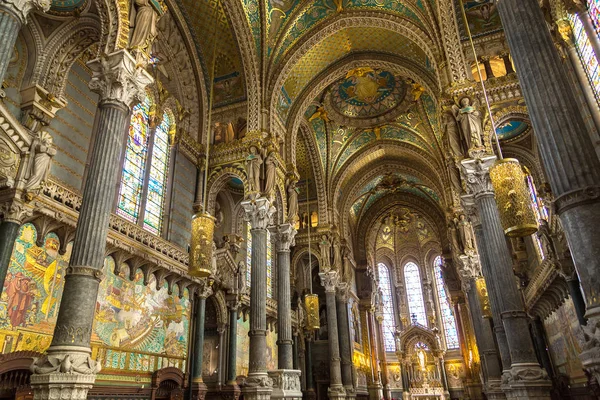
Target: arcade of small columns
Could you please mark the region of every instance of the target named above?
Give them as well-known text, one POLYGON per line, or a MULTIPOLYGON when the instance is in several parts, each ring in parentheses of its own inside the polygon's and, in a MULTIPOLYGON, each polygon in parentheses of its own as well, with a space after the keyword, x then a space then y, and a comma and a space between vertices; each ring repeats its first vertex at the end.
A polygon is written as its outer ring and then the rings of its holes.
MULTIPOLYGON (((534 125, 544 165, 554 193, 554 205, 567 237, 585 300, 585 347, 580 357, 586 370, 600 381, 600 267, 600 212, 600 163, 588 136, 572 90, 562 70, 557 53, 536 0, 499 0, 498 5, 511 51, 534 125)), ((68 398, 84 399, 99 370, 95 360, 90 358, 90 338, 111 210, 119 167, 119 155, 124 144, 123 128, 128 124, 130 108, 153 80, 127 50, 120 50, 88 63, 93 75, 90 87, 100 96, 93 136, 95 141, 82 201, 72 254, 52 343, 45 357, 34 362, 31 380, 36 399, 68 398)), ((488 398, 549 399, 551 383, 536 359, 533 342, 528 333, 527 313, 513 276, 511 255, 507 247, 489 175, 495 156, 484 155, 461 162, 468 191, 462 200, 475 231, 479 254, 452 255, 446 262, 454 262, 461 272, 468 304, 472 309, 483 310, 474 291, 474 281, 483 275, 486 281, 495 327, 493 331, 477 317, 472 320, 484 372, 484 390, 488 398), (497 342, 500 361, 494 345, 494 335, 497 342)), ((294 367, 292 317, 290 306, 290 249, 296 232, 288 220, 274 227, 279 265, 278 297, 278 371, 267 371, 265 362, 266 330, 266 264, 267 234, 275 211, 272 195, 259 189, 248 193, 243 205, 252 236, 250 307, 250 360, 244 395, 247 400, 265 400, 271 397, 300 398, 300 372, 294 367)), ((348 288, 340 278, 340 266, 323 263, 319 275, 326 294, 330 360, 329 398, 340 399, 354 396, 351 364, 348 316, 341 311, 348 288)), ((0 81, 4 77, 18 31, 32 7, 48 7, 41 1, 20 1, 0 4, 0 81)), ((5 210, 0 232, 0 262, 5 273, 19 226, 31 210, 25 200, 23 188, 16 187, 12 204, 5 210)), ((381 350, 381 315, 367 311, 365 318, 373 351, 373 399, 386 385, 387 372, 382 371, 383 381, 379 381, 376 359, 386 369, 385 352, 381 350)), ((202 350, 205 301, 212 291, 207 279, 195 282, 197 300, 194 348, 202 350)), ((202 351, 194 352, 193 375, 197 396, 201 397, 204 389, 201 375, 202 351)), ((230 322, 233 329, 237 319, 236 300, 230 302, 230 322)), ((269 135, 260 133, 255 145, 268 149, 269 135)), ((227 379, 233 396, 240 394, 231 371, 227 379)), ((235 341, 230 341, 230 356, 235 357, 235 341)), ((306 340, 306 351, 309 359, 311 342, 306 340)), ((306 377, 309 391, 311 377, 306 377)))

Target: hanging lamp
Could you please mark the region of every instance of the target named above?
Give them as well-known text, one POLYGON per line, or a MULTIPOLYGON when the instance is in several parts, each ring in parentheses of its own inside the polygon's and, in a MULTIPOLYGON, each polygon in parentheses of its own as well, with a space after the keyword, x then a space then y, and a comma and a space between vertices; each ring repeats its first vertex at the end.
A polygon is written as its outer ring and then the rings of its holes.
POLYGON ((510 237, 522 237, 531 235, 538 230, 538 222, 530 198, 529 189, 526 182, 526 176, 518 160, 511 158, 504 158, 502 152, 485 84, 481 72, 478 59, 467 18, 463 7, 461 6, 463 20, 475 61, 478 74, 485 100, 498 154, 498 159, 489 171, 492 185, 494 189, 502 226, 506 235, 510 237))
MULTIPOLYGON (((305 295, 304 302, 306 313, 306 326, 308 330, 316 330, 320 329, 319 308, 319 300, 317 294, 310 293, 305 295)), ((309 217, 307 229, 308 229, 308 246, 309 268, 312 274, 311 243, 311 238, 310 231, 312 222, 309 217)), ((310 215, 309 192, 309 178, 306 181, 307 214, 310 215)))

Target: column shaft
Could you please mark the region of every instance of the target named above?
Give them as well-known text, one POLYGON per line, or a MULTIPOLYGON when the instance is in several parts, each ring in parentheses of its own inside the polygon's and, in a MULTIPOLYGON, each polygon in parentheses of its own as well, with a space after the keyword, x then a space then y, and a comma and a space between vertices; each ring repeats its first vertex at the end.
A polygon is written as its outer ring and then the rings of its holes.
POLYGON ((379 314, 376 318, 376 327, 379 350, 378 352, 381 369, 381 382, 384 389, 383 393, 386 400, 391 400, 391 393, 389 389, 388 373, 387 356, 384 342, 383 329, 383 316, 379 314))
POLYGON ((314 398, 315 394, 312 358, 312 337, 309 336, 313 335, 311 331, 307 336, 305 343, 305 370, 306 386, 307 398, 314 398))
POLYGON ((267 229, 251 229, 252 241, 251 268, 250 319, 250 349, 249 347, 250 356, 249 373, 267 373, 266 360, 266 336, 267 332, 266 315, 266 307, 267 291, 266 280, 267 276, 266 271, 267 255, 266 251, 267 245, 267 229))
POLYGON ((341 386, 342 384, 339 340, 337 318, 337 311, 335 295, 335 291, 326 292, 327 317, 328 331, 328 338, 330 354, 330 386, 341 386))
POLYGON ((4 284, 15 242, 17 238, 20 227, 19 223, 5 220, 0 225, 0 296, 4 288, 4 284))
POLYGON ((579 322, 582 326, 587 324, 587 320, 585 317, 585 313, 586 309, 585 305, 585 301, 582 294, 579 280, 576 274, 567 279, 569 293, 573 302, 579 322))
POLYGON ((350 340, 350 333, 347 300, 347 295, 339 294, 337 300, 337 318, 339 330, 339 334, 341 361, 342 382, 347 391, 354 390, 352 378, 352 352, 350 340))
POLYGON ((4 81, 8 66, 12 58, 17 37, 21 27, 21 23, 15 15, 7 10, 0 9, 0 84, 4 81))
POLYGON ((205 317, 206 297, 197 297, 196 300, 197 306, 196 304, 195 326, 193 347, 194 351, 193 355, 194 359, 193 365, 192 378, 193 383, 202 383, 202 376, 203 350, 205 327, 205 317))
MULTIPOLYGON (((498 8, 526 101, 540 150, 540 154, 554 193, 556 212, 560 217, 575 262, 587 303, 587 315, 600 324, 600 258, 597 253, 600 248, 600 215, 597 211, 600 198, 600 160, 596 154, 581 113, 578 107, 574 90, 569 84, 565 70, 556 49, 537 0, 500 0, 498 8)), ((590 339, 594 342, 590 347, 598 346, 598 340, 590 339)))
POLYGON ((228 361, 228 366, 227 385, 232 385, 236 384, 237 370, 236 372, 237 349, 237 307, 229 307, 229 324, 228 361))
POLYGON ((278 303, 277 307, 278 313, 277 317, 278 331, 278 338, 277 342, 278 348, 278 368, 290 370, 293 369, 292 332, 291 309, 290 269, 290 251, 288 246, 287 250, 279 249, 277 254, 278 260, 278 303))

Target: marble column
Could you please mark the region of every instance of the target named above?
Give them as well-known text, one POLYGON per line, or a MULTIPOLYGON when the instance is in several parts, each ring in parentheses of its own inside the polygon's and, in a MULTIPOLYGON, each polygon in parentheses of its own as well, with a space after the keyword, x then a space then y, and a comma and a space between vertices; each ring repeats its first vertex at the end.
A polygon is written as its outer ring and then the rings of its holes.
POLYGON ((293 361, 292 365, 293 369, 298 370, 300 370, 298 354, 299 349, 298 342, 298 333, 296 328, 293 328, 292 336, 292 340, 293 344, 292 345, 293 361))
POLYGON ((300 370, 293 370, 293 351, 291 305, 290 268, 290 247, 295 245, 294 239, 297 232, 291 224, 287 223, 278 226, 274 231, 277 249, 278 287, 277 321, 278 331, 278 369, 274 371, 269 371, 269 376, 273 381, 273 391, 270 398, 277 399, 300 399, 302 396, 300 380, 300 370))
POLYGON ((583 116, 578 107, 574 90, 569 84, 568 79, 537 0, 498 0, 497 6, 531 118, 543 163, 555 197, 554 206, 561 220, 574 260, 586 301, 588 324, 584 328, 586 342, 580 355, 584 367, 600 381, 600 228, 600 212, 600 161, 595 152, 595 148, 589 136, 583 116))
POLYGON ((481 276, 481 267, 479 262, 479 258, 475 255, 469 256, 465 255, 460 257, 461 262, 457 263, 459 272, 463 283, 463 287, 468 303, 476 341, 480 355, 482 369, 484 380, 484 391, 488 399, 505 399, 506 397, 501 388, 501 381, 502 369, 494 340, 493 333, 490 325, 484 317, 484 310, 477 291, 476 282, 481 276))
POLYGON ((226 383, 221 392, 221 397, 225 400, 237 400, 241 393, 240 387, 237 384, 237 369, 237 331, 238 309, 240 303, 238 293, 231 293, 226 296, 227 305, 229 316, 229 320, 228 355, 226 383))
POLYGON ((581 286, 577 274, 572 274, 566 278, 567 281, 569 293, 574 305, 575 310, 580 324, 585 325, 587 324, 587 320, 585 317, 585 301, 582 294, 581 290, 581 286))
POLYGON ((494 286, 487 289, 496 291, 496 298, 510 354, 511 362, 509 371, 505 368, 503 374, 503 383, 508 387, 505 391, 507 398, 532 399, 550 399, 551 384, 545 372, 538 364, 530 334, 523 334, 529 330, 528 319, 521 294, 518 289, 513 271, 512 259, 501 224, 499 212, 489 174, 489 169, 497 159, 494 155, 481 159, 466 159, 461 162, 466 179, 468 191, 473 197, 483 232, 485 250, 489 261, 493 261, 493 269, 490 275, 486 275, 486 282, 494 286))
POLYGON ((328 322, 328 338, 330 362, 330 385, 328 389, 328 395, 330 399, 335 400, 346 398, 346 392, 342 382, 340 358, 340 352, 336 305, 336 288, 338 284, 339 277, 337 271, 330 270, 326 272, 320 272, 319 275, 326 294, 327 324, 328 322))
POLYGON ((379 400, 383 397, 382 384, 381 386, 379 366, 378 345, 376 337, 377 335, 375 327, 373 307, 371 305, 366 312, 366 322, 368 333, 368 337, 370 349, 370 354, 373 380, 372 381, 368 388, 369 392, 369 396, 371 400, 379 400))
POLYGON ((45 356, 33 361, 31 383, 36 400, 52 398, 86 399, 87 390, 93 385, 100 367, 90 356, 91 352, 90 345, 98 288, 102 277, 109 218, 115 195, 115 186, 121 166, 119 160, 124 144, 126 128, 129 121, 130 104, 144 96, 144 87, 153 81, 151 77, 143 68, 137 66, 134 58, 125 49, 87 63, 93 74, 89 87, 101 95, 93 134, 95 139, 76 230, 71 259, 66 272, 65 283, 52 342, 45 356))
POLYGON ((501 56, 506 70, 507 75, 515 72, 513 66, 511 59, 509 54, 504 54, 501 56))
POLYGON ((554 373, 552 364, 548 350, 548 346, 545 335, 545 331, 543 323, 539 317, 533 317, 531 321, 531 330, 534 342, 542 365, 551 379, 554 379, 554 373))
POLYGON ((245 218, 250 224, 252 238, 251 267, 250 306, 250 317, 249 370, 246 385, 243 390, 244 398, 248 400, 267 400, 271 397, 273 382, 268 376, 265 356, 267 347, 266 342, 267 329, 266 314, 267 286, 267 227, 270 222, 275 209, 267 198, 262 197, 241 202, 245 212, 245 218))
POLYGON ((0 5, 0 84, 4 81, 5 75, 9 64, 14 52, 14 48, 18 34, 21 28, 27 21, 27 17, 33 9, 44 12, 50 10, 51 0, 4 0, 0 5))
POLYGON ((341 360, 341 364, 342 382, 346 391, 346 398, 355 398, 356 394, 352 377, 352 345, 351 343, 348 310, 348 292, 349 288, 347 283, 340 283, 336 299, 337 319, 339 331, 339 335, 341 360))
POLYGON ((314 334, 311 330, 305 333, 305 370, 306 390, 304 396, 306 400, 312 400, 316 399, 316 393, 314 385, 313 369, 312 358, 312 343, 314 339, 314 334))
POLYGON ((206 397, 207 387, 203 380, 202 375, 203 353, 204 348, 205 320, 206 299, 212 294, 212 290, 211 285, 207 279, 202 279, 197 292, 196 301, 196 310, 194 322, 195 327, 192 346, 193 350, 192 387, 192 392, 193 400, 202 400, 206 397))
POLYGON ((31 207, 16 198, 2 205, 3 220, 0 224, 0 296, 2 293, 15 242, 18 236, 19 229, 25 218, 31 216, 33 211, 31 207))
POLYGON ((383 329, 383 314, 379 309, 375 314, 375 324, 376 334, 378 346, 378 353, 380 365, 381 375, 381 383, 383 390, 383 395, 386 400, 391 400, 391 392, 388 379, 389 375, 388 373, 387 356, 384 342, 383 329))

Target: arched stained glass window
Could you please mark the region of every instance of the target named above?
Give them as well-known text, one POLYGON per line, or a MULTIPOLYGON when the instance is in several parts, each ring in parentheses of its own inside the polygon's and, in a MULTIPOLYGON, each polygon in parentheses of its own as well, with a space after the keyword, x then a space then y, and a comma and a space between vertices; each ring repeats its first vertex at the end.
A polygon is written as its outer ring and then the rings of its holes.
POLYGON ((593 48, 585 30, 583 23, 577 14, 571 14, 569 17, 573 31, 575 46, 597 101, 600 101, 600 67, 593 48))
POLYGON ((160 124, 155 128, 151 128, 150 121, 150 111, 154 106, 150 96, 146 96, 144 100, 133 108, 130 123, 117 208, 117 214, 134 223, 141 223, 143 228, 157 235, 161 234, 164 212, 164 204, 166 198, 170 152, 169 134, 175 128, 173 120, 169 112, 165 111, 160 124))
POLYGON ((588 0, 588 7, 590 18, 595 29, 597 35, 600 39, 600 0, 588 0))
POLYGON ((396 324, 395 323, 393 300, 392 293, 390 272, 387 266, 382 263, 378 263, 379 277, 379 282, 382 295, 381 302, 382 300, 383 320, 383 334, 384 346, 386 351, 395 351, 395 341, 394 337, 396 324))
MULTIPOLYGON (((531 175, 527 175, 526 179, 530 193, 531 200, 532 206, 536 214, 537 221, 539 221, 543 219, 547 221, 548 219, 548 213, 547 209, 539 198, 531 175)), ((532 236, 537 246, 540 255, 542 259, 545 257, 543 248, 539 237, 535 234, 532 236)))
POLYGON ((418 266, 414 262, 410 262, 405 265, 404 269, 405 283, 410 316, 411 320, 423 326, 427 327, 427 321, 424 302, 420 275, 418 266))
MULTIPOLYGON (((272 251, 271 234, 269 230, 267 230, 267 297, 272 299, 273 295, 272 268, 272 251)), ((247 287, 251 287, 251 266, 252 240, 251 229, 250 224, 247 224, 246 261, 246 283, 247 287)))
POLYGON ((441 265, 442 267, 442 260, 439 255, 434 262, 434 270, 439 301, 442 320, 446 341, 447 349, 455 349, 459 348, 459 340, 456 325, 456 321, 451 308, 445 289, 443 282, 441 265))

